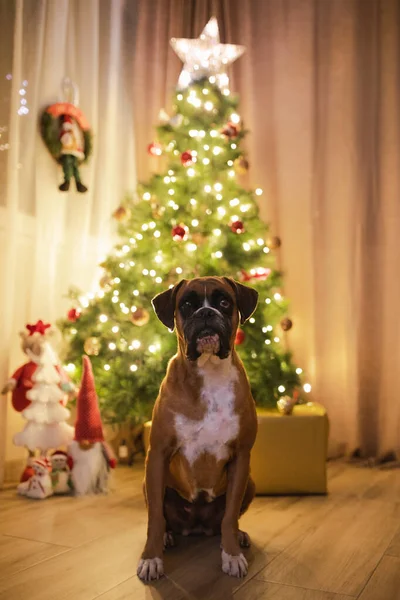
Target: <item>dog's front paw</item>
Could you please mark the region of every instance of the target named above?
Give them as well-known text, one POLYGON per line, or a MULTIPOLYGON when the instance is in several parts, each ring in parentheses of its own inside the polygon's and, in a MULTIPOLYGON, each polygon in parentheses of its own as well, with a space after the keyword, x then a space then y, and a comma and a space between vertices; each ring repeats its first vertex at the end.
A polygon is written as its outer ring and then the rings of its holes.
POLYGON ((247 575, 248 569, 248 564, 243 554, 241 552, 239 555, 233 556, 228 554, 222 549, 222 568, 223 572, 231 576, 237 577, 241 578, 247 575))
POLYGON ((140 559, 138 566, 137 573, 138 576, 141 580, 146 581, 157 580, 164 575, 163 560, 160 558, 155 557, 150 559, 140 559))

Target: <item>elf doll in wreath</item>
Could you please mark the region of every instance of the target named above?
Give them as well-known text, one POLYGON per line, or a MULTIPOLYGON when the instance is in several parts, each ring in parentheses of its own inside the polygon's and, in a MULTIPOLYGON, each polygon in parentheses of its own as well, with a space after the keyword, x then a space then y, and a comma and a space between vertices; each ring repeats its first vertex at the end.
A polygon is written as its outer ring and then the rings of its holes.
MULTIPOLYGON (((46 108, 41 117, 40 127, 43 140, 52 157, 63 167, 64 182, 58 187, 62 191, 69 191, 71 179, 75 179, 76 188, 79 193, 85 193, 88 188, 82 183, 79 169, 80 165, 88 160, 92 150, 92 135, 87 121, 84 115, 77 105, 77 90, 75 86, 74 93, 76 99, 75 103, 67 102, 59 102, 46 108)), ((75 85, 67 79, 67 85, 75 85)))

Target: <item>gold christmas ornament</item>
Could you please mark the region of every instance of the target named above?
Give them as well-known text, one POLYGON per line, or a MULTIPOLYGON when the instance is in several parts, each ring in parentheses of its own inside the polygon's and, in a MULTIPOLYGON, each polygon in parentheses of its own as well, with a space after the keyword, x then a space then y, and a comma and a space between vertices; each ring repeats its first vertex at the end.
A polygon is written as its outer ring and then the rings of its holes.
POLYGON ((101 343, 99 338, 97 337, 91 337, 87 339, 86 340, 84 344, 84 350, 87 355, 92 356, 98 356, 101 348, 101 343))
POLYGON ((281 245, 281 241, 279 237, 277 236, 273 236, 267 240, 267 245, 270 249, 274 250, 279 248, 281 245))
POLYGON ((139 327, 145 325, 149 322, 150 316, 149 312, 145 309, 143 308, 139 308, 133 313, 132 314, 131 319, 132 323, 139 327))
POLYGON ((112 277, 108 274, 106 274, 102 276, 99 282, 100 287, 104 289, 104 288, 109 287, 112 281, 112 277))
POLYGON ((120 222, 126 221, 130 217, 131 213, 130 209, 125 207, 121 205, 115 210, 113 214, 113 218, 120 222))
POLYGON ((238 157, 234 162, 234 170, 235 170, 237 174, 244 174, 248 171, 249 167, 249 162, 243 157, 238 157))
POLYGON ((165 211, 165 207, 160 205, 158 202, 154 201, 151 202, 151 206, 152 214, 153 218, 161 218, 165 211))
POLYGON ((291 319, 287 318, 285 318, 281 320, 280 324, 283 331, 288 331, 293 327, 293 323, 291 319))
POLYGON ((282 414, 287 415, 291 415, 293 411, 293 408, 297 401, 297 399, 289 396, 284 396, 277 401, 277 405, 278 411, 282 414))

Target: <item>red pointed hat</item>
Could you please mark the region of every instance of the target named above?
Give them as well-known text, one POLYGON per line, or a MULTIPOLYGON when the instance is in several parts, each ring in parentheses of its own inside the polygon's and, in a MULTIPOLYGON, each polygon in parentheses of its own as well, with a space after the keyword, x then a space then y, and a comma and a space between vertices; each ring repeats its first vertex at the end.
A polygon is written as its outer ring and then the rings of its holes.
POLYGON ((83 359, 83 371, 80 390, 78 395, 77 408, 77 417, 75 425, 75 440, 79 442, 86 440, 92 443, 104 441, 103 431, 101 418, 95 386, 91 362, 88 356, 84 354, 83 359))

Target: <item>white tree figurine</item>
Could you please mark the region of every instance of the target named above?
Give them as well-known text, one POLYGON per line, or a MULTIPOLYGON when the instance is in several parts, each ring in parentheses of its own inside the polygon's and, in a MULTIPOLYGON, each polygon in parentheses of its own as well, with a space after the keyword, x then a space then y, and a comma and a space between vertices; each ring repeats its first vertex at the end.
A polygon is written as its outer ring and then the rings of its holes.
POLYGON ((32 377, 33 387, 26 394, 31 403, 21 414, 27 421, 25 428, 14 436, 14 443, 18 446, 24 446, 33 452, 38 448, 44 456, 48 450, 66 446, 73 438, 75 429, 66 423, 70 415, 70 411, 61 404, 65 397, 65 393, 60 388, 60 375, 56 368, 58 362, 55 353, 49 343, 43 336, 41 352, 38 358, 38 366, 32 377))

